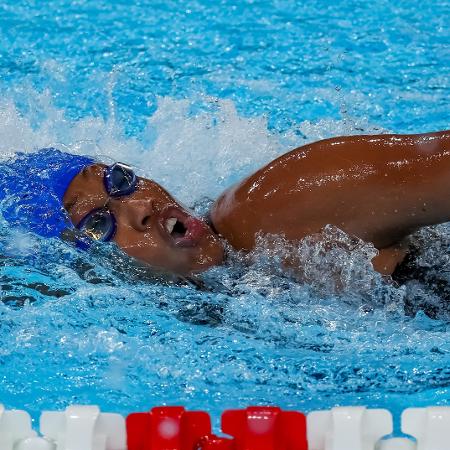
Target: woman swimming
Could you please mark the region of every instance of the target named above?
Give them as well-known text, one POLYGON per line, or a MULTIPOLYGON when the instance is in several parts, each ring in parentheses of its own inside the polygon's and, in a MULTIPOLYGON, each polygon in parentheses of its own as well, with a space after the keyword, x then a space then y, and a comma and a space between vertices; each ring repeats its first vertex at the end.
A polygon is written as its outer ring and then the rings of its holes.
POLYGON ((224 242, 238 250, 249 251, 254 248, 257 234, 282 234, 289 240, 299 240, 320 230, 329 223, 352 235, 373 244, 380 252, 372 261, 375 269, 384 274, 391 274, 407 252, 403 239, 420 227, 450 221, 450 131, 413 135, 387 135, 342 137, 324 140, 298 148, 278 158, 223 193, 212 206, 208 222, 196 217, 178 202, 162 187, 153 181, 136 177, 131 168, 120 163, 106 166, 90 159, 62 153, 51 148, 32 155, 19 155, 16 159, 18 166, 27 166, 18 176, 21 181, 34 164, 34 176, 40 178, 33 186, 29 175, 12 190, 12 194, 20 193, 15 212, 3 208, 3 218, 15 224, 19 223, 43 236, 60 236, 64 229, 71 229, 61 205, 67 212, 74 229, 90 239, 115 242, 125 253, 153 267, 183 275, 197 273, 224 262, 224 242), (32 189, 33 202, 26 202, 29 214, 16 214, 22 203, 27 189, 32 189), (43 202, 41 191, 52 192, 50 203, 47 195, 43 202), (45 218, 44 209, 48 210, 50 221, 45 218))

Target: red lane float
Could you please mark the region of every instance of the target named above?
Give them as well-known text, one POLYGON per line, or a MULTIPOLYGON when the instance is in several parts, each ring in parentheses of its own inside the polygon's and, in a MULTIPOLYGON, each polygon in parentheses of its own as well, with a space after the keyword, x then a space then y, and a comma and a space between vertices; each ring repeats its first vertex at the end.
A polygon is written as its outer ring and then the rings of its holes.
POLYGON ((219 437, 215 435, 211 434, 203 437, 199 441, 197 445, 193 450, 235 450, 235 444, 233 439, 223 437, 219 437))
POLYGON ((263 450, 307 450, 306 423, 306 418, 303 414, 293 411, 283 411, 277 407, 249 407, 244 410, 229 410, 224 412, 222 416, 222 432, 231 436, 232 439, 211 435, 211 424, 209 415, 201 411, 190 412, 181 407, 158 407, 146 413, 133 413, 126 418, 128 450, 248 450, 252 449, 263 450))
POLYGON ((154 407, 149 412, 139 413, 132 413, 126 419, 128 450, 165 450, 169 449, 178 450, 191 450, 196 447, 201 438, 211 434, 211 421, 208 413, 201 411, 186 411, 184 407, 170 406, 168 407, 154 407))
POLYGON ((236 450, 248 450, 252 449, 263 450, 307 450, 306 417, 301 413, 294 411, 283 411, 277 407, 249 407, 244 410, 227 410, 222 414, 221 427, 223 432, 232 436, 235 440, 235 446, 236 450))

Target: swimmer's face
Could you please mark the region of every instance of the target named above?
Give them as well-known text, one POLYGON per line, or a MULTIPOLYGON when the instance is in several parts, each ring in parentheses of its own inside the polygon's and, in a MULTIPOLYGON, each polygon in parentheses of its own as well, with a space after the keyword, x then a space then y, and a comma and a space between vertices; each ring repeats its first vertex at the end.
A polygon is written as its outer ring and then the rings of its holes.
POLYGON ((138 178, 136 191, 128 195, 114 198, 108 196, 103 182, 105 165, 95 164, 86 168, 74 178, 64 196, 63 203, 74 225, 77 226, 86 215, 96 209, 106 207, 114 216, 116 223, 116 230, 113 240, 122 250, 132 257, 156 268, 184 275, 203 271, 223 261, 223 246, 219 239, 206 223, 195 217, 178 203, 173 197, 158 184, 148 179, 138 178))

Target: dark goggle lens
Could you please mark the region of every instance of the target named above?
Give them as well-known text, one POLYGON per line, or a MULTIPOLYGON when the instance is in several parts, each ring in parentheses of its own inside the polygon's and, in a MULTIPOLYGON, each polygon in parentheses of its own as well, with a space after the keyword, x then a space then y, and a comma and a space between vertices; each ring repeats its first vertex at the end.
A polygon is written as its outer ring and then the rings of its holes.
POLYGON ((101 210, 96 210, 87 215, 80 223, 77 228, 82 232, 92 239, 99 241, 109 241, 113 236, 115 232, 115 221, 113 216, 109 211, 101 210))
POLYGON ((125 195, 129 194, 135 190, 137 182, 136 176, 133 170, 128 166, 121 163, 116 163, 108 168, 105 174, 105 179, 107 191, 111 196, 118 196, 125 195))

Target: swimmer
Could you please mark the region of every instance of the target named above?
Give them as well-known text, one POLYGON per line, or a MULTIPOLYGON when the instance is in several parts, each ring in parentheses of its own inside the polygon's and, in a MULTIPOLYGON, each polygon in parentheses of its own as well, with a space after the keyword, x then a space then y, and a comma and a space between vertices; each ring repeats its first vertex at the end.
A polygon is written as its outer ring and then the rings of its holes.
POLYGON ((372 261, 374 268, 383 275, 390 275, 408 252, 403 240, 420 227, 450 221, 450 131, 412 135, 386 135, 338 137, 309 144, 286 153, 224 192, 212 205, 208 220, 196 217, 156 182, 136 176, 131 168, 121 162, 108 166, 87 158, 47 149, 29 155, 18 154, 13 162, 4 163, 8 168, 0 179, 0 200, 10 198, 0 206, 4 219, 46 237, 61 237, 71 230, 82 240, 76 240, 81 246, 92 240, 113 242, 128 255, 154 268, 184 276, 199 273, 224 261, 226 244, 239 251, 252 251, 259 233, 282 235, 293 242, 320 231, 329 223, 351 235, 373 244, 380 252, 372 261))

